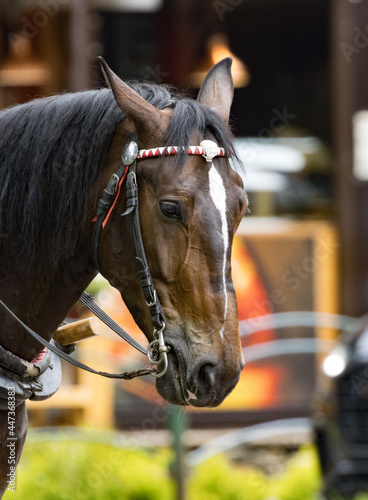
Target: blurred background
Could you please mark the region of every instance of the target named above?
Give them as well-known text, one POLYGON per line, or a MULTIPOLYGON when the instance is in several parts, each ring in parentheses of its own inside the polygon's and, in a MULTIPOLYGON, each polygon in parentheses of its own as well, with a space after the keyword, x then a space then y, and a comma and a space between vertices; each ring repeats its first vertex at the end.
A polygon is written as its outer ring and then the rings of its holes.
MULTIPOLYGON (((207 71, 225 56, 233 57, 234 98, 231 121, 236 139, 236 148, 246 167, 251 214, 243 220, 235 240, 233 259, 234 280, 239 304, 240 327, 247 365, 236 391, 216 410, 187 410, 179 425, 186 429, 185 448, 193 450, 233 430, 283 419, 316 418, 316 395, 331 390, 322 366, 334 341, 344 335, 340 316, 353 320, 367 313, 368 293, 368 151, 365 138, 368 131, 368 3, 361 0, 86 0, 0 0, 0 108, 61 92, 90 90, 104 85, 96 58, 101 54, 120 78, 173 85, 194 98, 207 71)), ((167 409, 148 378, 116 383, 64 366, 63 385, 54 397, 43 403, 28 403, 32 428, 68 425, 120 430, 126 436, 142 436, 154 446, 164 446, 170 442, 167 429, 167 409)), ((79 358, 104 370, 124 366, 124 370, 140 366, 142 359, 105 330, 103 336, 80 343, 79 358)), ((141 341, 142 337, 116 293, 98 278, 91 288, 100 304, 141 341)), ((284 434, 277 444, 292 450, 313 440, 310 419, 302 432, 284 434)), ((88 313, 77 304, 71 315, 79 319, 88 313)))

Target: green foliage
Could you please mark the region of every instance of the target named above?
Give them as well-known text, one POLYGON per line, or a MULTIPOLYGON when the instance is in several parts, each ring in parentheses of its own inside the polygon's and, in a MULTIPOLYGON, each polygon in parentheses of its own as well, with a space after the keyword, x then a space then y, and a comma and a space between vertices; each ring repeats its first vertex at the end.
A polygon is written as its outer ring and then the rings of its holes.
POLYGON ((56 441, 50 442, 29 443, 26 447, 17 472, 16 481, 16 492, 7 492, 3 500, 25 500, 33 497, 39 500, 171 500, 174 496, 174 485, 168 476, 169 454, 165 452, 150 453, 142 450, 120 449, 107 445, 73 441, 56 441))
POLYGON ((308 446, 301 449, 297 455, 289 461, 286 471, 281 475, 268 478, 259 471, 242 466, 234 468, 223 456, 214 457, 198 467, 189 486, 189 500, 299 500, 311 500, 316 497, 320 484, 320 476, 316 452, 313 447, 308 446))
MULTIPOLYGON (((133 448, 118 448, 110 444, 79 441, 76 436, 75 440, 35 441, 28 442, 21 460, 16 477, 16 493, 7 491, 3 500, 28 500, 33 497, 39 500, 174 500, 176 496, 174 480, 168 476, 173 455, 168 450, 150 451, 133 448)), ((321 480, 316 451, 312 446, 305 446, 287 464, 285 471, 281 474, 268 477, 258 470, 243 465, 235 466, 223 455, 219 455, 203 463, 188 474, 187 489, 187 500, 317 500, 321 480)), ((368 500, 368 495, 360 494, 353 500, 368 500)))
POLYGON ((293 457, 289 462, 285 473, 278 477, 274 477, 270 482, 269 497, 273 499, 286 500, 310 500, 315 499, 321 483, 320 472, 317 454, 312 447, 306 446, 301 449, 298 454, 293 457))
POLYGON ((188 499, 195 500, 264 500, 267 489, 267 481, 262 473, 253 469, 244 467, 232 467, 229 461, 224 456, 220 455, 205 462, 197 468, 189 482, 188 487, 188 499))

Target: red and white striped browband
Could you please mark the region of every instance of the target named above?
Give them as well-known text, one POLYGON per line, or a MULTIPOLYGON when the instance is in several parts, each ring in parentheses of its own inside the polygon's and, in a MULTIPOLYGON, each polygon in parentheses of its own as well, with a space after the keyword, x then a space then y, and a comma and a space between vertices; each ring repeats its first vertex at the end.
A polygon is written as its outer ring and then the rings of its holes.
MULTIPOLYGON (((206 156, 206 150, 201 146, 190 146, 187 148, 175 146, 170 146, 166 147, 160 147, 149 149, 143 149, 138 151, 137 159, 143 159, 157 157, 162 156, 166 156, 175 155, 179 153, 191 155, 197 155, 206 156)), ((231 157, 230 153, 223 148, 218 147, 218 153, 214 156, 227 157, 231 157)))

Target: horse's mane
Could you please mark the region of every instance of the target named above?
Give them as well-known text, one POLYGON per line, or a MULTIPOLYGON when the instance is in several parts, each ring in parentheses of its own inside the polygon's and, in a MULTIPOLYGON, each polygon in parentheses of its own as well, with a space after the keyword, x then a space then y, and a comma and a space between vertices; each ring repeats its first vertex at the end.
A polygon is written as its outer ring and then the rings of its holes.
MULTIPOLYGON (((103 89, 78 93, 72 93, 35 100, 0 112, 0 252, 2 244, 10 247, 19 265, 23 262, 28 267, 39 268, 45 265, 51 266, 74 255, 85 219, 86 209, 92 186, 101 180, 113 136, 125 117, 117 105, 110 90, 103 89)), ((159 109, 170 107, 175 108, 168 132, 166 144, 187 146, 191 132, 196 129, 203 133, 209 129, 223 147, 233 152, 232 137, 228 127, 217 114, 193 100, 176 95, 166 86, 145 83, 131 85, 139 94, 159 109)))

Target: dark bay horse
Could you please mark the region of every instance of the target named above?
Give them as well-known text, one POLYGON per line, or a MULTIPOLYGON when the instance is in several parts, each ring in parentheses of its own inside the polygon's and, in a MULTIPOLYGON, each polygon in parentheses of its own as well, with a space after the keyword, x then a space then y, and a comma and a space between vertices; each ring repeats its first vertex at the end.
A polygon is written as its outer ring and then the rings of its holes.
MULTIPOLYGON (((247 200, 241 176, 236 172, 226 156, 215 156, 219 146, 235 157, 228 121, 233 94, 230 59, 225 59, 209 71, 196 100, 177 95, 164 86, 145 83, 128 85, 122 81, 103 63, 103 69, 109 88, 41 99, 0 112, 0 298, 31 328, 48 341, 97 272, 91 253, 91 243, 97 202, 112 173, 119 170, 123 146, 134 137, 140 150, 168 146, 178 146, 182 154, 141 159, 137 168, 141 231, 152 276, 166 318, 165 341, 169 346, 167 373, 156 381, 157 390, 168 402, 179 405, 218 406, 235 387, 244 364, 240 347, 236 299, 231 276, 231 250, 233 236, 246 210, 247 200), (189 146, 202 144, 216 149, 205 156, 187 154, 189 146)), ((102 273, 112 286, 118 289, 137 323, 148 339, 152 341, 152 323, 137 276, 132 230, 128 217, 120 217, 126 206, 126 194, 122 191, 101 234, 98 258, 102 273)), ((27 419, 25 405, 23 401, 15 410, 14 441, 9 440, 8 411, 0 410, 0 491, 5 491, 9 477, 9 441, 15 447, 14 464, 18 462, 26 435, 27 419)), ((29 362, 43 349, 5 310, 0 309, 0 346, 29 362)))

